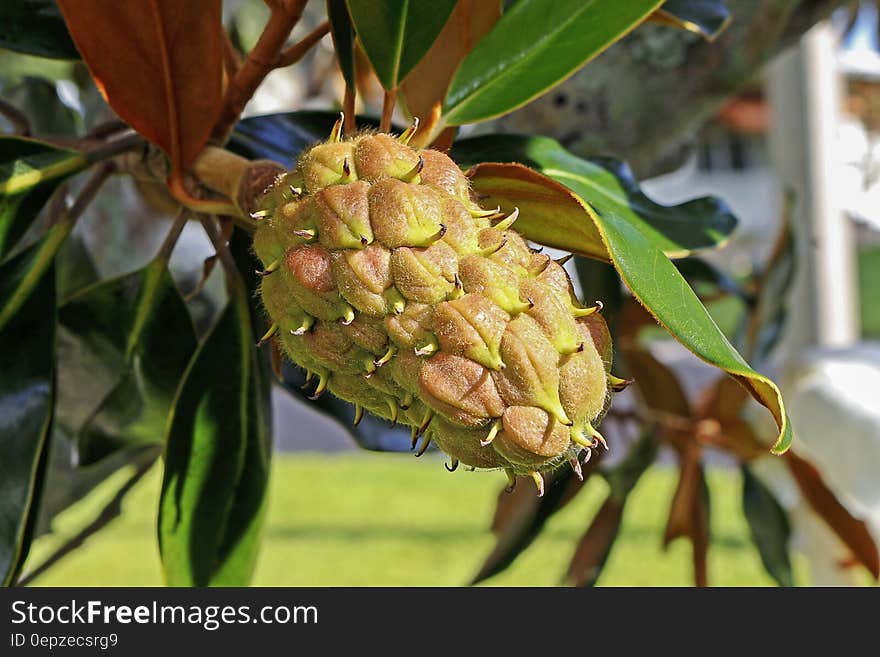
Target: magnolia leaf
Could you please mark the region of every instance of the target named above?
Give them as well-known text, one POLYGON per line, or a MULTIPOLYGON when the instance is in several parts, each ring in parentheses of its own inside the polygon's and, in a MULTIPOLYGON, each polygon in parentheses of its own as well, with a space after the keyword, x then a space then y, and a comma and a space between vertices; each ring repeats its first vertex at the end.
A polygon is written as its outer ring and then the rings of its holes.
POLYGON ((875 579, 880 578, 880 558, 878 547, 864 521, 853 516, 826 485, 819 472, 811 463, 793 453, 788 453, 786 459, 789 469, 807 501, 812 508, 852 552, 854 557, 868 570, 875 579))
POLYGON ((0 47, 27 54, 42 57, 64 59, 79 59, 79 54, 70 37, 55 0, 4 0, 0 5, 0 47))
POLYGON ((354 31, 348 11, 345 0, 327 0, 327 13, 331 26, 331 32, 336 58, 347 86, 353 90, 355 86, 354 53, 354 31))
POLYGON ((179 385, 167 429, 164 459, 165 467, 158 521, 159 544, 163 570, 167 584, 178 586, 239 585, 248 583, 254 569, 265 508, 269 461, 267 428, 269 419, 264 415, 266 387, 256 352, 247 292, 239 277, 231 288, 231 299, 194 355, 179 385))
POLYGON ((565 79, 635 27, 660 6, 662 0, 553 0, 520 0, 509 8, 491 30, 462 61, 453 78, 443 104, 444 121, 450 126, 484 121, 509 112, 525 104, 565 79))
POLYGON ((181 170, 191 164, 208 139, 222 104, 222 45, 221 0, 204 0, 200 2, 181 2, 177 0, 150 0, 142 2, 116 2, 112 0, 57 0, 75 43, 102 94, 116 113, 136 130, 168 153, 174 169, 181 170))
POLYGON ((457 67, 461 61, 500 18, 502 11, 500 0, 459 0, 450 18, 429 50, 401 84, 401 90, 409 114, 426 121, 442 102, 457 67))
POLYGON ((84 169, 88 164, 85 155, 75 151, 59 148, 39 140, 6 136, 0 136, 0 262, 12 250, 29 227, 56 188, 66 179, 84 169))
POLYGON ((12 586, 27 555, 36 517, 51 432, 54 391, 55 275, 52 266, 43 267, 39 256, 43 251, 43 244, 39 243, 0 266, 0 407, 0 499, 0 578, 3 586, 12 586), (22 285, 22 281, 31 277, 35 280, 29 285, 22 285), (7 311, 14 304, 14 312, 7 311))
POLYGON ((604 247, 603 259, 610 260, 633 295, 670 334, 701 359, 724 370, 746 388, 754 398, 771 412, 780 431, 772 449, 773 453, 784 453, 791 443, 792 433, 779 389, 769 378, 753 370, 727 339, 665 253, 668 237, 647 228, 644 221, 633 219, 631 214, 620 212, 605 200, 579 159, 569 154, 551 140, 539 148, 528 149, 529 141, 521 142, 527 149, 518 159, 539 168, 541 172, 532 171, 519 164, 486 164, 475 166, 471 173, 472 182, 477 192, 490 194, 492 201, 507 211, 521 204, 530 211, 535 207, 526 204, 540 189, 553 201, 548 203, 544 221, 537 221, 523 209, 517 226, 524 236, 536 242, 556 246, 563 242, 571 243, 574 235, 583 240, 575 250, 588 256, 604 247), (529 185, 530 196, 522 195, 523 180, 529 185), (505 179, 509 181, 510 194, 505 193, 505 179), (576 220, 575 209, 581 207, 580 219, 576 220))
POLYGON ((791 534, 791 529, 787 513, 772 493, 752 472, 747 466, 743 465, 741 469, 743 481, 742 501, 744 514, 748 523, 752 540, 757 548, 762 562, 769 575, 781 586, 790 587, 794 585, 794 581, 788 546, 791 534))
POLYGON ((420 2, 416 0, 347 0, 350 16, 360 42, 382 85, 389 91, 394 90, 422 58, 438 36, 456 4, 456 0, 434 0, 430 2, 420 2))

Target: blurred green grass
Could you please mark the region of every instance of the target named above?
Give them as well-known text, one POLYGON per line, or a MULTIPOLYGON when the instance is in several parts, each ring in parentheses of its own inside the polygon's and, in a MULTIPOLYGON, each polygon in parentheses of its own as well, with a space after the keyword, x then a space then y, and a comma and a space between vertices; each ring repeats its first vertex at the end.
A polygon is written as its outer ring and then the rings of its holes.
MULTIPOLYGON (((273 466, 270 504, 263 545, 253 584, 274 586, 417 585, 457 586, 467 584, 493 545, 493 537, 488 530, 497 493, 505 481, 500 473, 446 472, 438 455, 416 460, 409 454, 346 453, 339 455, 287 454, 278 456, 273 466)), ((125 500, 122 516, 34 583, 45 586, 141 586, 162 584, 153 523, 161 475, 156 467, 125 500)), ((660 542, 677 476, 677 468, 657 466, 647 473, 628 502, 621 534, 599 583, 605 585, 691 585, 690 544, 680 539, 663 552, 660 542)), ((710 469, 708 477, 712 498, 712 545, 709 557, 710 584, 716 585, 772 585, 750 540, 740 506, 740 477, 737 470, 710 469)), ((596 477, 572 503, 550 521, 537 541, 508 570, 487 582, 492 585, 559 585, 576 543, 607 493, 605 482, 596 477)), ((34 565, 87 522, 123 479, 119 477, 56 519, 53 535, 42 537, 34 544, 29 565, 34 565)))
POLYGON ((864 338, 880 338, 880 298, 876 292, 880 287, 880 245, 864 248, 860 251, 858 261, 858 274, 860 298, 862 333, 864 338))

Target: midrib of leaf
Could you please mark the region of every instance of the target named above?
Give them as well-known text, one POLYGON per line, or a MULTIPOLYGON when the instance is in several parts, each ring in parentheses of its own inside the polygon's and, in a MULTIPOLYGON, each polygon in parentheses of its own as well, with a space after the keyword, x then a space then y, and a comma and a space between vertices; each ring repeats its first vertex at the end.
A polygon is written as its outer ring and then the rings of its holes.
POLYGON ((176 107, 176 96, 174 90, 172 72, 170 68, 170 62, 167 38, 161 18, 161 14, 156 0, 150 0, 150 7, 156 34, 156 41, 160 51, 160 63, 165 91, 166 108, 170 133, 170 142, 171 150, 170 157, 173 169, 179 169, 182 165, 182 159, 179 118, 176 107))
POLYGON ((79 154, 47 166, 14 175, 4 181, 0 182, 0 194, 7 195, 13 195, 29 189, 44 181, 63 176, 78 170, 88 164, 85 156, 79 154))
POLYGON ((164 271, 165 260, 156 260, 148 266, 143 285, 143 290, 138 300, 136 312, 132 328, 129 334, 126 349, 125 361, 130 361, 139 343, 145 327, 155 308, 157 295, 164 271))
POLYGON ((402 58, 404 37, 406 30, 406 25, 408 17, 409 0, 404 0, 401 13, 401 19, 399 26, 394 61, 393 78, 393 85, 396 87, 399 82, 400 63, 402 58))
POLYGON ((43 273, 52 263, 55 255, 64 240, 73 228, 73 222, 68 219, 55 225, 46 236, 33 260, 32 264, 12 295, 0 311, 0 330, 4 327, 9 320, 20 308, 38 282, 43 273))
MULTIPOLYGON (((554 38, 566 29, 585 12, 591 10, 596 0, 592 0, 571 14, 569 18, 559 24, 559 28, 544 35, 535 42, 533 47, 524 50, 507 64, 496 66, 479 79, 475 79, 460 100, 456 102, 448 116, 453 116, 458 108, 462 107, 475 95, 479 92, 502 83, 508 76, 513 75, 521 63, 538 55, 548 40, 554 38), (493 72, 501 69, 501 73, 493 77, 493 72)), ((596 56, 597 52, 604 50, 607 46, 624 37, 641 23, 636 21, 618 36, 612 37, 606 41, 581 63, 582 65, 596 56)), ((577 66, 560 80, 551 84, 555 85, 574 74, 581 67, 577 66)), ((498 116, 527 103, 533 96, 518 105, 493 116, 498 116)), ((664 0, 660 0, 655 4, 654 10, 662 4, 664 0)), ((645 16, 649 15, 652 10, 646 10, 645 16)))

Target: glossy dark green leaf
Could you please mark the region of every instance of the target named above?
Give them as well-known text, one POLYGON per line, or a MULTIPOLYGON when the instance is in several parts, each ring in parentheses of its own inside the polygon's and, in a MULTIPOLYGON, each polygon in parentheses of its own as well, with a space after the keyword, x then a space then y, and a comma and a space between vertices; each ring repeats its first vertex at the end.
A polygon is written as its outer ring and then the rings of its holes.
POLYGON ((230 301, 196 352, 179 386, 167 432, 164 475, 158 521, 159 546, 166 583, 177 586, 242 585, 248 582, 255 566, 259 535, 265 506, 269 459, 266 433, 267 419, 261 415, 266 403, 261 398, 265 388, 255 348, 247 293, 240 279, 236 279, 230 301))
MULTIPOLYGON (((642 192, 630 169, 625 163, 608 158, 583 159, 569 153, 554 139, 521 135, 488 135, 457 141, 451 152, 452 157, 463 167, 483 162, 518 162, 556 178, 566 185, 571 178, 576 178, 580 196, 601 215, 613 214, 637 227, 659 248, 670 257, 685 257, 695 249, 716 247, 725 243, 737 225, 737 220, 726 203, 716 197, 702 197, 672 206, 659 205, 642 192)), ((555 229, 542 217, 532 219, 524 215, 517 222, 517 229, 524 233, 551 234, 555 229)), ((553 246, 576 251, 577 243, 566 243, 578 234, 567 225, 560 225, 553 246)), ((592 238, 596 244, 602 245, 598 230, 591 228, 594 233, 592 238)), ((589 224, 582 215, 571 220, 582 224, 589 224)))
POLYGON ((564 248, 611 261, 633 295, 670 334, 701 359, 724 370, 746 388, 754 398, 771 412, 780 432, 771 450, 781 454, 791 445, 792 433, 780 391, 773 381, 752 369, 726 338, 695 294, 664 252, 668 244, 667 239, 626 213, 622 213, 607 201, 597 189, 586 164, 551 141, 534 149, 529 140, 522 142, 525 150, 520 157, 509 157, 539 169, 539 174, 518 164, 481 164, 471 171, 472 184, 477 191, 490 197, 485 201, 511 211, 518 204, 522 211, 516 225, 523 235, 536 242, 556 246, 565 241, 564 248), (540 213, 545 206, 549 215, 540 213))
POLYGON ((0 261, 6 256, 29 227, 52 193, 64 180, 85 168, 87 164, 85 156, 77 152, 58 148, 47 143, 32 139, 2 136, 0 140, 0 261))
POLYGON ((793 226, 787 220, 782 227, 774 249, 765 268, 758 276, 759 292, 753 315, 750 321, 755 322, 757 329, 752 338, 753 343, 746 346, 753 351, 755 359, 760 362, 767 358, 778 342, 784 327, 789 299, 788 293, 794 279, 796 264, 796 242, 793 226))
POLYGON ((790 523, 787 514, 771 491, 752 473, 749 467, 744 465, 741 469, 743 486, 742 493, 743 510, 750 529, 751 538, 758 550, 762 562, 769 575, 781 586, 790 587, 794 585, 792 569, 789 552, 789 543, 791 535, 790 523))
MULTIPOLYGON (((303 111, 263 115, 246 118, 237 124, 230 138, 228 149, 250 159, 266 158, 273 160, 291 168, 303 150, 319 142, 327 140, 334 122, 339 118, 338 112, 332 112, 308 110, 303 111)), ((378 122, 368 117, 357 116, 357 124, 359 128, 378 128, 378 122)))
POLYGON ((0 268, 0 351, 0 497, 0 579, 5 587, 14 581, 27 553, 34 524, 51 429, 54 385, 55 288, 53 267, 40 268, 40 255, 42 245, 38 243, 4 264, 0 268), (22 281, 34 275, 36 279, 32 284, 23 286, 22 281), (15 312, 7 312, 12 305, 15 312))
POLYGON ((79 59, 79 54, 71 39, 55 0, 4 0, 0 5, 0 47, 19 52, 43 57, 65 59, 79 59))
POLYGON ((346 0, 352 22, 359 39, 382 85, 389 90, 396 89, 399 83, 421 59, 436 39, 450 15, 457 0, 434 0, 427 2, 416 0, 346 0))
MULTIPOLYGON (((112 387, 98 398, 84 394, 79 395, 79 406, 90 413, 76 430, 80 464, 89 465, 124 447, 162 444, 167 416, 180 379, 196 347, 196 337, 189 313, 168 271, 166 262, 161 257, 139 271, 89 286, 71 298, 59 311, 59 320, 80 353, 113 354, 104 357, 102 365, 112 369, 112 387)), ((62 396, 65 383, 83 390, 80 382, 90 374, 77 368, 63 369, 62 396)))
POLYGON ((345 0, 327 0, 327 13, 331 26, 331 32, 337 61, 346 84, 351 88, 355 87, 354 56, 354 31, 348 11, 345 0))
POLYGON ((494 27, 474 48, 462 62, 453 78, 443 105, 445 120, 450 126, 483 121, 509 112, 533 99, 569 76, 645 19, 662 4, 660 0, 556 0, 519 0, 504 14, 494 27))
POLYGON ((657 11, 658 16, 661 20, 698 34, 709 40, 714 40, 726 27, 730 21, 730 12, 722 0, 666 0, 657 11))

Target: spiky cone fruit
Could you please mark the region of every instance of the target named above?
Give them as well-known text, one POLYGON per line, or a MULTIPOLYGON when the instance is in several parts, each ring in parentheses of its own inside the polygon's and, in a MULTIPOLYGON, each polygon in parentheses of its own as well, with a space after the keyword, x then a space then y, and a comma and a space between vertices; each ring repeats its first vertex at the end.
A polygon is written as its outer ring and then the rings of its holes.
POLYGON ((561 264, 531 249, 513 227, 517 212, 505 216, 476 204, 465 175, 447 155, 433 150, 417 150, 407 145, 409 132, 397 138, 384 133, 363 133, 343 139, 336 127, 329 141, 304 152, 293 171, 279 177, 259 212, 253 247, 266 269, 260 292, 275 334, 288 358, 317 378, 316 395, 327 390, 363 410, 412 427, 414 444, 421 438, 420 454, 432 440, 452 458, 453 468, 458 462, 477 468, 504 468, 509 475, 531 475, 542 490, 541 473, 564 461, 575 462, 604 440, 595 428, 608 406, 612 386, 610 336, 597 306, 584 307, 575 299, 571 282, 561 264))

